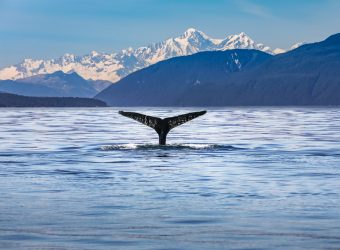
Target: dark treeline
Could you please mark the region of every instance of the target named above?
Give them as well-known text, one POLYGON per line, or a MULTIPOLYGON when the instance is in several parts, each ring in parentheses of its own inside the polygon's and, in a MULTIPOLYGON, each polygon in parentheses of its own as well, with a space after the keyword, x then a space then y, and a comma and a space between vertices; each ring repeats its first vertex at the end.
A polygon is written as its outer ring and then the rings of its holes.
POLYGON ((105 107, 107 106, 105 102, 99 100, 88 98, 61 97, 34 97, 22 96, 13 94, 5 93, 0 93, 0 107, 105 107))

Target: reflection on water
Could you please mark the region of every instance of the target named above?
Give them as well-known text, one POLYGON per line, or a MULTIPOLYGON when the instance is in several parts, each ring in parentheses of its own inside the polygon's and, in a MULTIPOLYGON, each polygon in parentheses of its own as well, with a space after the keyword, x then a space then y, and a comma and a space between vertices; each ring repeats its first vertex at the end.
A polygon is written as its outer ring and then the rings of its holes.
MULTIPOLYGON (((230 249, 291 249, 336 249, 340 244, 340 109, 296 108, 239 108, 211 109, 206 115, 174 129, 168 136, 168 146, 157 146, 158 136, 153 130, 117 114, 117 110, 112 108, 88 109, 0 109, 0 249, 230 249)), ((194 109, 140 108, 133 110, 156 116, 164 117, 192 111, 194 109)))

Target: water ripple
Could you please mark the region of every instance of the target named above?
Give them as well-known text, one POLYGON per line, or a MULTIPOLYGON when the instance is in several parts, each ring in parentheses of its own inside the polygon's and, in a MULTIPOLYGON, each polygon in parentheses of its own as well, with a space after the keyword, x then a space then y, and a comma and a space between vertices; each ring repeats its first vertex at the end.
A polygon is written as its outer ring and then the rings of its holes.
MULTIPOLYGON (((340 132, 340 108, 269 108, 211 108, 206 115, 176 128, 169 133, 166 146, 159 146, 157 134, 151 129, 119 116, 116 108, 79 109, 3 109, 0 113, 0 249, 190 249, 223 249, 231 247, 235 249, 336 249, 340 244, 340 132)), ((139 108, 131 110, 162 117, 172 116, 194 110, 187 108, 139 108)))

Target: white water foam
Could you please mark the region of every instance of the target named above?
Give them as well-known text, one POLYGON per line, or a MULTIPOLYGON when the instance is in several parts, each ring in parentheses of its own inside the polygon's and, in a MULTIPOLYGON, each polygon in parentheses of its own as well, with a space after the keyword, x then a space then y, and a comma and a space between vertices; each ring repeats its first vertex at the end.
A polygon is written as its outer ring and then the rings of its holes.
POLYGON ((101 147, 101 150, 105 151, 120 150, 125 150, 123 149, 128 150, 137 149, 139 145, 137 144, 119 144, 115 145, 105 145, 101 147))
POLYGON ((181 150, 186 150, 184 149, 191 150, 196 150, 215 149, 228 150, 239 149, 229 145, 206 144, 169 144, 165 145, 151 144, 117 144, 115 145, 105 145, 101 147, 100 146, 100 150, 106 151, 123 150, 181 150))

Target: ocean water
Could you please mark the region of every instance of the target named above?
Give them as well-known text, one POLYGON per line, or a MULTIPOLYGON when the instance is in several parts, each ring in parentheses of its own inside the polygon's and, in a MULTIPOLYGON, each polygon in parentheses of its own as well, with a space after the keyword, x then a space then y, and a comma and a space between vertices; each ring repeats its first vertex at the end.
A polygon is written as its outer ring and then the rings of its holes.
MULTIPOLYGON (((0 249, 220 249, 340 249, 340 108, 293 108, 209 108, 207 114, 174 129, 168 136, 168 146, 157 147, 158 137, 153 130, 118 114, 116 108, 58 109, 0 109, 0 249)), ((136 108, 131 110, 161 117, 166 117, 196 110, 187 108, 136 108)))

